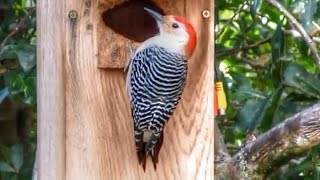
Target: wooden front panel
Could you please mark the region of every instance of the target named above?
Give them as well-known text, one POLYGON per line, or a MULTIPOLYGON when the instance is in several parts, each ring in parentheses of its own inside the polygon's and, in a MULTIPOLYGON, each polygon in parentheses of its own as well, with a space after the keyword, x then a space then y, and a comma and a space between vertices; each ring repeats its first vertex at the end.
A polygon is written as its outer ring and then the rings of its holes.
MULTIPOLYGON (((116 1, 100 0, 98 3, 98 10, 95 17, 98 22, 97 30, 98 40, 98 68, 124 68, 130 57, 128 46, 129 42, 134 42, 134 46, 138 47, 141 42, 153 36, 158 32, 155 21, 143 10, 143 7, 147 7, 158 11, 167 15, 172 14, 186 17, 188 14, 192 14, 193 9, 196 6, 190 6, 191 8, 187 10, 187 5, 190 4, 205 8, 211 7, 199 2, 188 2, 180 0, 175 1, 169 0, 156 0, 152 1, 148 0, 128 1, 114 0, 116 1), (112 11, 109 13, 104 13, 107 11, 112 11)), ((201 20, 201 12, 199 12, 197 20, 201 20)), ((203 9, 198 9, 198 11, 205 10, 203 9)), ((205 3, 210 4, 210 1, 205 3)))
POLYGON ((133 123, 131 117, 128 99, 125 86, 125 74, 122 69, 105 69, 110 61, 110 52, 119 49, 122 59, 114 64, 110 63, 110 67, 123 67, 129 55, 122 55, 128 53, 126 39, 113 33, 109 32, 101 36, 101 20, 97 14, 103 3, 114 5, 119 1, 97 1, 85 0, 81 1, 71 0, 66 2, 66 11, 64 15, 64 20, 66 27, 65 47, 66 55, 65 59, 66 119, 66 179, 73 180, 138 179, 136 180, 151 179, 213 179, 213 123, 213 104, 212 100, 213 66, 212 56, 213 46, 213 18, 204 19, 201 12, 206 9, 213 10, 212 1, 203 0, 165 1, 156 1, 166 14, 173 13, 184 16, 191 21, 198 33, 198 45, 194 55, 190 62, 186 88, 180 103, 173 116, 165 128, 164 142, 159 155, 158 171, 154 171, 150 158, 148 158, 146 172, 139 166, 135 150, 133 131, 133 123), (67 15, 73 9, 79 14, 76 19, 71 20, 67 15))
POLYGON ((65 123, 66 117, 65 98, 65 54, 66 52, 64 48, 65 30, 64 22, 65 2, 61 0, 41 0, 37 2, 37 86, 37 151, 36 156, 35 174, 39 180, 64 180, 66 167, 65 164, 65 134, 65 123))

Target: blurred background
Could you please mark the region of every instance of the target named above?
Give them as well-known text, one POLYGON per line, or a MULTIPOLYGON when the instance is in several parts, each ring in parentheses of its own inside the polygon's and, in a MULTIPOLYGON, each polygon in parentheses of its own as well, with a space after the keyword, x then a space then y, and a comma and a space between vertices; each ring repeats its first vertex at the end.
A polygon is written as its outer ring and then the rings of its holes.
MULTIPOLYGON (((216 118, 228 150, 232 155, 240 149, 247 136, 253 135, 257 136, 262 133, 267 131, 290 116, 318 102, 320 97, 320 86, 319 69, 305 41, 297 31, 293 29, 289 20, 278 10, 263 0, 227 0, 215 2, 216 17, 215 21, 215 75, 216 81, 223 82, 228 107, 225 115, 221 115, 216 118)), ((308 151, 301 157, 295 157, 287 163, 274 166, 281 167, 271 171, 267 177, 271 179, 320 179, 320 161, 319 156, 320 148, 318 146, 308 151)), ((278 0, 300 23, 314 41, 319 50, 320 14, 320 2, 316 0, 278 0)))
POLYGON ((24 180, 31 179, 32 175, 33 166, 35 158, 36 142, 36 17, 35 0, 0 0, 0 180, 24 180))

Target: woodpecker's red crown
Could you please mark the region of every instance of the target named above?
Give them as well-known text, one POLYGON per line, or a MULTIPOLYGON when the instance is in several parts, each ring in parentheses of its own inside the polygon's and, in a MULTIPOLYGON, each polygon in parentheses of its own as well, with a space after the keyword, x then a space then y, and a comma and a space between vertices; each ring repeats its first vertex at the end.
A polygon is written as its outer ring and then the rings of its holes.
POLYGON ((191 57, 196 47, 197 41, 197 37, 196 32, 190 22, 187 21, 187 20, 180 16, 176 16, 171 15, 167 16, 164 16, 164 24, 166 24, 166 26, 164 26, 165 31, 176 34, 177 36, 185 34, 180 32, 181 31, 182 31, 186 32, 188 36, 187 39, 188 39, 185 45, 185 54, 187 57, 191 57))
POLYGON ((159 29, 160 35, 158 36, 163 38, 157 40, 163 41, 160 43, 163 44, 170 48, 170 50, 181 53, 184 56, 188 59, 191 57, 196 47, 197 41, 197 37, 196 32, 190 22, 187 21, 187 20, 180 16, 169 15, 167 16, 163 16, 156 12, 147 8, 144 9, 157 21, 157 22, 159 29), (165 44, 164 41, 168 41, 165 44), (162 40, 165 39, 167 40, 162 40))

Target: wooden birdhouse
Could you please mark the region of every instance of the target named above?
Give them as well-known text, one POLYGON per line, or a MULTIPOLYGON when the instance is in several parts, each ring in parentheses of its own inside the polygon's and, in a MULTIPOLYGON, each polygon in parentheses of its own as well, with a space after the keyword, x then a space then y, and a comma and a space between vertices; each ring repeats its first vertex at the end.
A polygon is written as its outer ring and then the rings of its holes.
POLYGON ((213 91, 212 87, 213 77, 213 55, 214 49, 213 1, 203 0, 103 0, 71 0, 67 1, 59 0, 39 0, 37 4, 38 59, 38 141, 37 162, 39 179, 52 180, 62 179, 73 180, 137 179, 213 179, 213 165, 214 161, 213 138, 214 123, 213 118, 213 91), (159 161, 156 172, 149 158, 147 162, 147 167, 145 171, 140 167, 137 157, 134 144, 133 123, 125 82, 126 74, 123 69, 130 57, 128 45, 132 42, 136 48, 142 42, 158 33, 156 22, 143 10, 144 6, 166 15, 172 14, 182 16, 189 20, 197 32, 198 41, 196 49, 192 57, 188 62, 188 74, 186 86, 180 102, 164 130, 164 142, 159 155, 159 161))

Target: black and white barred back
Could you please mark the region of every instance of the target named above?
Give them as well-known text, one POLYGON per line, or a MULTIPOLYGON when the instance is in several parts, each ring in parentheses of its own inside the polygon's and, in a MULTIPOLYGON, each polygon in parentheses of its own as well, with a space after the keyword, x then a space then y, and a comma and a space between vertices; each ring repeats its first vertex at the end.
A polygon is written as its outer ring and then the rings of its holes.
POLYGON ((157 144, 161 143, 159 149, 156 151, 159 151, 162 143, 162 133, 164 125, 168 121, 180 99, 186 82, 187 68, 187 62, 181 55, 169 52, 163 48, 154 46, 138 51, 131 60, 130 74, 128 78, 130 86, 129 91, 131 101, 132 115, 134 120, 135 140, 140 163, 142 162, 145 169, 145 158, 150 152, 155 168, 157 161, 157 156, 159 152, 155 152, 155 148, 157 144))

